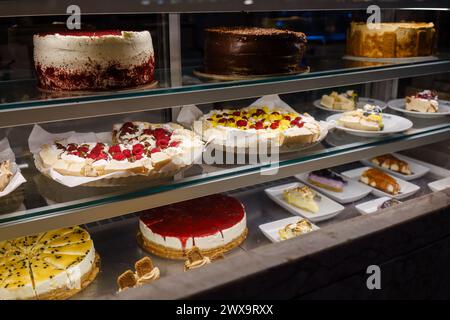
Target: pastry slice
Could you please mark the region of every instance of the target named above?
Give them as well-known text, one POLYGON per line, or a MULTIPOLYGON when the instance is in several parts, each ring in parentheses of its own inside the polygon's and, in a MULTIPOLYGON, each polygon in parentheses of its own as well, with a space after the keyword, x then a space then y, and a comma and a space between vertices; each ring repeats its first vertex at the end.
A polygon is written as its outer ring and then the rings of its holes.
POLYGON ((286 202, 297 207, 316 214, 319 210, 319 206, 314 199, 316 196, 315 192, 310 188, 306 186, 301 186, 303 187, 298 187, 286 190, 283 193, 283 197, 286 202))
POLYGON ((415 95, 405 97, 405 109, 411 111, 421 112, 428 113, 434 113, 438 112, 439 106, 438 97, 435 91, 428 90, 424 90, 424 91, 416 93, 415 95))
POLYGON ((1 162, 0 165, 0 192, 4 190, 9 183, 13 175, 12 171, 12 166, 10 161, 8 159, 7 161, 1 162))
POLYGON ((281 240, 285 240, 293 238, 298 236, 304 234, 311 232, 313 230, 312 225, 308 220, 303 218, 304 219, 300 219, 297 223, 288 224, 283 228, 278 231, 281 240))
POLYGON ((329 169, 323 169, 321 170, 313 171, 308 174, 308 182, 318 187, 326 189, 331 191, 338 192, 342 192, 344 187, 348 183, 343 178, 329 169))
POLYGON ((358 109, 354 111, 349 111, 344 113, 337 121, 338 124, 344 127, 357 130, 370 131, 379 131, 383 130, 384 126, 382 117, 381 112, 379 107, 370 105, 365 105, 363 109, 358 109))
POLYGON ((412 173, 408 163, 390 154, 386 154, 388 155, 384 155, 376 157, 372 159, 371 160, 372 163, 383 168, 384 168, 407 175, 411 175, 412 173))
POLYGON ((137 280, 134 273, 130 270, 127 270, 118 277, 117 282, 117 283, 119 287, 119 292, 128 288, 132 288, 136 286, 137 284, 137 280))
POLYGON ((51 295, 52 291, 65 288, 70 287, 71 283, 66 272, 62 269, 58 268, 51 264, 47 262, 40 256, 34 256, 30 261, 30 268, 33 276, 34 290, 37 297, 47 294, 51 295))
POLYGON ((378 209, 383 209, 391 207, 397 205, 401 203, 399 200, 395 199, 391 199, 384 201, 380 206, 379 204, 378 209))
POLYGON ((390 194, 395 195, 399 194, 400 190, 400 186, 394 178, 380 170, 374 168, 370 168, 363 172, 360 178, 360 181, 370 186, 378 189, 382 191, 390 194))

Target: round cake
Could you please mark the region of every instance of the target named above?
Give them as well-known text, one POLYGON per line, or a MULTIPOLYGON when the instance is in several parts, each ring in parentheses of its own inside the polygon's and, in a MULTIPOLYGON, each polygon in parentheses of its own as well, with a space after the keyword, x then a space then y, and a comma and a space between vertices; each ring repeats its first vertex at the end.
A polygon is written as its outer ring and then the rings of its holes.
POLYGON ((242 109, 231 109, 213 110, 198 119, 201 125, 194 125, 197 134, 201 135, 204 141, 208 141, 218 146, 242 148, 263 148, 258 152, 263 152, 265 146, 290 147, 299 147, 309 145, 318 141, 321 135, 321 127, 320 123, 307 113, 300 114, 292 110, 288 110, 274 106, 254 107, 250 106, 242 109))
POLYGON ((297 72, 306 46, 306 37, 304 33, 268 28, 230 28, 221 27, 205 29, 204 64, 205 72, 210 74, 225 75, 238 75, 242 76, 253 75, 267 75, 297 72))
POLYGON ((34 45, 34 62, 40 88, 50 90, 102 90, 131 87, 147 84, 154 81, 154 53, 151 36, 148 31, 137 32, 112 30, 113 31, 71 31, 55 33, 43 33, 34 35, 33 39, 34 45))
POLYGON ((148 210, 140 218, 139 227, 140 231, 139 238, 144 249, 159 256, 170 258, 183 258, 189 250, 196 246, 206 255, 212 255, 233 249, 244 241, 247 234, 245 209, 241 202, 232 197, 217 194, 148 210))
POLYGON ((375 28, 369 28, 368 24, 352 22, 347 34, 347 51, 348 55, 372 58, 399 58, 423 56, 428 56, 433 54, 435 34, 434 23, 380 23, 371 25, 375 28))
POLYGON ((0 242, 0 300, 29 299, 66 299, 80 291, 93 281, 99 271, 98 260, 93 243, 88 232, 79 227, 72 227, 59 229, 32 236, 27 236, 11 240, 0 242))

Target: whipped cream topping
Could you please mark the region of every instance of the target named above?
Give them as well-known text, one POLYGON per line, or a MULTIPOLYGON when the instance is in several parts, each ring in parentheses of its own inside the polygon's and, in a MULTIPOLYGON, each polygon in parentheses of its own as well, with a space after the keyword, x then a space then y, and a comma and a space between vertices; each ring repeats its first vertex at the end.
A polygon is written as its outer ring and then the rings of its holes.
POLYGON ((194 269, 199 268, 207 264, 210 264, 211 262, 210 258, 209 258, 205 256, 200 260, 192 261, 192 262, 188 260, 186 262, 185 260, 184 269, 185 271, 194 269))
POLYGON ((160 272, 159 268, 155 267, 154 267, 151 272, 148 273, 143 275, 144 276, 138 277, 136 274, 137 281, 137 285, 141 285, 150 283, 160 278, 160 272))
POLYGON ((33 39, 34 45, 34 61, 43 68, 52 67, 75 70, 79 69, 100 68, 107 67, 112 61, 119 62, 122 67, 132 67, 143 63, 154 56, 151 34, 147 31, 133 32, 135 31, 122 31, 120 35, 85 36, 78 36, 57 34, 34 35, 33 39))

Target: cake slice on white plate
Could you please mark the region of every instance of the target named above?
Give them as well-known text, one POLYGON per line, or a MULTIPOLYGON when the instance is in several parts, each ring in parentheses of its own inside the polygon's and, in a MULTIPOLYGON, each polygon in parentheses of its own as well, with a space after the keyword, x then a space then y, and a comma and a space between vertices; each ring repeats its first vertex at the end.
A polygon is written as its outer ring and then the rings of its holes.
POLYGON ((405 109, 409 111, 423 112, 428 113, 436 113, 439 109, 438 96, 436 92, 431 90, 425 90, 415 94, 415 95, 405 97, 405 109))

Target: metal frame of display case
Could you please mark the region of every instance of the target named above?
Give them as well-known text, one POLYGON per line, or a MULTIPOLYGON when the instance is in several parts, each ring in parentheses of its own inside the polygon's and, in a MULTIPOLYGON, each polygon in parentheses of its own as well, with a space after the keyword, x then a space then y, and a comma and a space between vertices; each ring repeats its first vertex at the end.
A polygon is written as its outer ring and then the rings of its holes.
POLYGON ((58 15, 65 15, 67 7, 75 4, 82 8, 83 14, 103 14, 116 13, 127 14, 150 13, 193 13, 216 12, 266 11, 333 10, 358 9, 366 9, 368 5, 377 5, 384 9, 432 10, 448 10, 441 1, 433 0, 429 1, 415 0, 381 0, 368 2, 364 0, 343 0, 339 1, 325 0, 280 0, 276 1, 264 0, 182 0, 157 0, 99 1, 79 0, 75 2, 71 0, 52 1, 48 0, 39 1, 27 0, 2 0, 0 4, 0 16, 58 15))
MULTIPOLYGON (((274 169, 268 165, 259 169, 244 168, 236 174, 227 175, 222 172, 218 176, 212 175, 205 179, 187 179, 180 185, 175 188, 156 193, 142 194, 140 192, 120 195, 112 201, 104 203, 99 202, 103 197, 101 196, 85 200, 81 207, 76 205, 71 210, 70 205, 62 204, 60 210, 56 205, 49 213, 15 219, 0 224, 0 241, 6 239, 32 234, 56 228, 77 225, 110 218, 199 197, 232 190, 237 187, 244 187, 287 177, 303 172, 334 166, 370 157, 417 147, 449 139, 450 135, 450 127, 435 130, 435 131, 422 133, 417 137, 400 137, 390 142, 379 145, 373 145, 369 144, 357 147, 341 152, 320 155, 304 161, 284 165, 279 167, 276 175, 260 174, 274 169)), ((38 211, 41 209, 28 210, 31 212, 38 211)))
MULTIPOLYGON (((61 100, 57 99, 46 101, 30 102, 10 104, 5 108, 0 108, 0 128, 14 126, 100 116, 169 108, 179 106, 180 100, 185 104, 199 104, 256 97, 272 93, 282 94, 317 89, 400 78, 425 75, 450 71, 450 60, 442 60, 416 63, 408 65, 397 65, 339 72, 323 73, 286 77, 280 81, 277 77, 270 79, 225 82, 218 84, 206 84, 198 86, 165 88, 140 91, 129 93, 113 93, 105 95, 71 98, 61 100)), ((172 72, 174 77, 180 77, 176 73, 172 72)))

